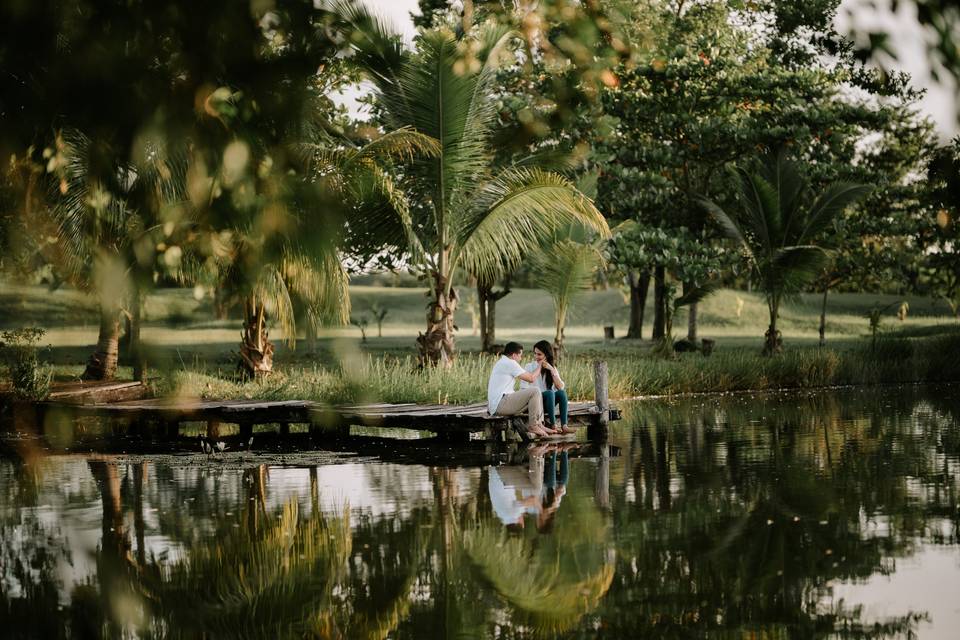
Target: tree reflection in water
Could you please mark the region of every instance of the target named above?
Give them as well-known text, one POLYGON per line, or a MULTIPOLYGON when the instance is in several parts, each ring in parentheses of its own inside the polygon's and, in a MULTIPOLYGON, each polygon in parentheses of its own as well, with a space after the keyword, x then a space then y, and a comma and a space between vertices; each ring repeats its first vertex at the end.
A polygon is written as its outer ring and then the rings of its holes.
MULTIPOLYGON (((5 637, 322 637, 327 638, 730 637, 902 638, 925 627, 924 611, 891 611, 885 618, 867 617, 860 603, 835 600, 832 586, 896 572, 897 562, 934 545, 960 546, 957 491, 960 468, 960 406, 953 391, 896 390, 787 396, 749 396, 635 404, 612 436, 622 456, 570 460, 566 491, 558 507, 556 487, 539 488, 525 527, 508 529, 497 517, 488 491, 491 475, 509 471, 363 463, 365 479, 338 475, 337 468, 294 470, 260 466, 238 471, 148 463, 29 455, 0 459, 0 620, 5 637), (347 504, 335 499, 338 483, 366 483, 347 504)), ((558 454, 537 449, 521 471, 543 473, 542 457, 558 454)))

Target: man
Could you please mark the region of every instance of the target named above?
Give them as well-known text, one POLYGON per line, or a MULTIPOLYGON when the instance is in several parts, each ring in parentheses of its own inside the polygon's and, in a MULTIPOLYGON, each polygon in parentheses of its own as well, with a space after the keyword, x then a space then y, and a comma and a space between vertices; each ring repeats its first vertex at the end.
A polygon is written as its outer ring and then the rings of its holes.
POLYGON ((488 410, 491 415, 512 416, 527 411, 528 415, 527 429, 529 438, 544 437, 552 434, 543 428, 543 410, 542 397, 538 388, 534 386, 516 392, 514 389, 516 378, 528 382, 534 382, 541 373, 539 364, 533 371, 527 371, 518 363, 522 360, 523 346, 515 342, 508 342, 505 346, 501 357, 493 367, 488 384, 488 410))

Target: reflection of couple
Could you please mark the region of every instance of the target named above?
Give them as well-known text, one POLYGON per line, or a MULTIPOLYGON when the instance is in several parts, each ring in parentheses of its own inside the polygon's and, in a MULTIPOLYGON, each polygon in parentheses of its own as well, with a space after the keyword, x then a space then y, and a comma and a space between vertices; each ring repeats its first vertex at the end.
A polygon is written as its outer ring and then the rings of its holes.
POLYGON ((527 433, 530 438, 535 438, 572 433, 572 429, 568 425, 568 401, 564 383, 555 365, 552 347, 546 340, 534 344, 534 361, 523 367, 519 364, 523 356, 523 346, 512 341, 505 345, 502 356, 494 366, 488 384, 488 410, 491 415, 510 416, 528 412, 527 433), (514 383, 520 379, 520 391, 514 391, 514 383), (556 424, 556 411, 559 407, 560 423, 556 424))
POLYGON ((529 514, 535 516, 538 531, 547 532, 551 529, 554 516, 565 493, 569 474, 567 448, 578 446, 571 444, 541 445, 531 450, 529 467, 514 466, 490 467, 488 489, 493 509, 500 520, 509 528, 523 529, 524 525, 524 515, 529 514))

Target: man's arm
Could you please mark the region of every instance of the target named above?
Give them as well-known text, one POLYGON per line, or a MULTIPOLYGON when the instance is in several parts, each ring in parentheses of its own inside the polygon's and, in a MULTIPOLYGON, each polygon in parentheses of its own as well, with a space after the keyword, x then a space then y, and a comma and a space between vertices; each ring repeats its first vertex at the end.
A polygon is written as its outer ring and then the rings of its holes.
POLYGON ((541 371, 541 367, 539 366, 531 372, 525 371, 525 370, 517 376, 520 379, 529 383, 534 383, 539 375, 541 371))

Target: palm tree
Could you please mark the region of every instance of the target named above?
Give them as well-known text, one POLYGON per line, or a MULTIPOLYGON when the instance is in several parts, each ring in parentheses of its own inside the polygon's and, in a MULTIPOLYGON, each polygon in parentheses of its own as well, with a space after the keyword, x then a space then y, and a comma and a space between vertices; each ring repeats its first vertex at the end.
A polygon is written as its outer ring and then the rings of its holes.
POLYGON ((230 248, 217 263, 217 276, 225 304, 242 306, 244 319, 238 368, 248 377, 261 376, 272 372, 274 349, 267 332, 267 313, 272 312, 292 348, 296 343, 296 307, 301 308, 312 332, 323 323, 345 324, 349 318, 348 280, 337 250, 355 226, 367 233, 381 226, 383 217, 407 210, 406 200, 390 176, 386 163, 437 153, 437 143, 428 137, 406 128, 387 133, 361 146, 352 145, 347 139, 335 140, 320 127, 312 127, 306 135, 306 140, 293 145, 292 154, 297 158, 301 176, 288 185, 284 200, 284 224, 265 230, 261 219, 268 214, 264 211, 247 226, 235 230, 230 248), (314 211, 319 208, 327 219, 323 235, 316 233, 317 221, 314 211), (337 231, 330 232, 331 221, 342 222, 337 231))
MULTIPOLYGON (((173 250, 172 233, 181 226, 173 217, 161 222, 160 209, 186 201, 186 162, 184 154, 150 147, 144 149, 139 162, 116 162, 114 153, 102 143, 96 143, 79 131, 69 130, 58 135, 57 149, 51 159, 50 216, 57 229, 57 240, 45 253, 64 279, 74 285, 97 295, 100 313, 98 342, 83 375, 84 379, 105 380, 114 377, 118 362, 121 312, 128 298, 134 336, 132 343, 137 373, 142 374, 143 367, 138 336, 143 290, 152 282, 156 259, 166 252, 155 249, 160 242, 173 250)), ((177 247, 164 262, 176 266, 177 247)))
POLYGON ((397 37, 359 8, 346 6, 341 11, 357 28, 355 61, 363 67, 374 84, 382 121, 391 129, 407 127, 437 140, 441 150, 436 157, 410 164, 403 172, 417 203, 399 217, 410 266, 421 272, 429 283, 425 332, 418 337, 421 364, 450 364, 455 354, 454 317, 459 298, 452 284, 458 267, 488 282, 513 269, 558 227, 577 221, 601 233, 609 232, 602 214, 568 180, 557 174, 529 166, 497 170, 490 142, 497 115, 494 99, 496 73, 513 34, 501 25, 486 24, 460 36, 445 28, 420 33, 414 53, 403 50, 397 37))
POLYGON ((788 160, 785 150, 781 149, 754 162, 751 168, 736 168, 737 194, 740 208, 728 214, 709 199, 699 198, 699 202, 721 225, 727 234, 741 246, 751 263, 758 286, 766 298, 769 312, 769 325, 765 338, 764 355, 779 353, 782 349, 781 335, 777 327, 780 305, 786 296, 798 292, 811 283, 824 267, 828 257, 827 251, 817 244, 845 208, 862 197, 870 190, 869 186, 844 182, 832 183, 816 195, 793 161, 788 160))
POLYGON ((541 289, 547 292, 553 301, 555 312, 555 325, 554 348, 556 356, 560 358, 564 346, 566 319, 571 303, 576 295, 590 288, 595 272, 605 264, 600 251, 599 239, 592 241, 579 241, 572 236, 557 240, 537 254, 534 259, 534 271, 541 289))

